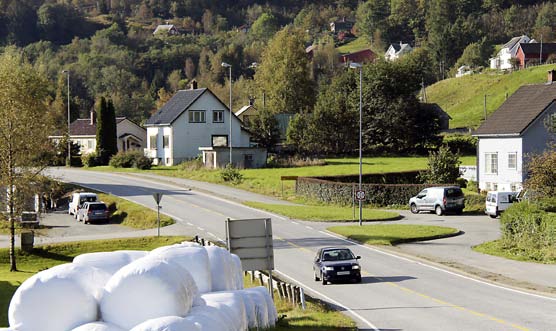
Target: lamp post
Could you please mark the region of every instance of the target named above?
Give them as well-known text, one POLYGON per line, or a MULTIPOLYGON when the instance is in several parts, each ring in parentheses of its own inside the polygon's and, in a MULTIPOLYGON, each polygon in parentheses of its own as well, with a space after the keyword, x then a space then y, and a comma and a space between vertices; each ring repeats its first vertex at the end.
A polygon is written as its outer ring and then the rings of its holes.
POLYGON ((233 166, 232 159, 232 119, 233 115, 232 108, 232 79, 231 70, 232 66, 225 62, 221 62, 221 66, 229 69, 229 82, 230 86, 229 97, 229 109, 230 113, 229 134, 229 164, 233 166))
POLYGON ((68 70, 64 70, 61 72, 67 75, 67 132, 68 136, 67 145, 67 160, 66 162, 68 167, 71 167, 71 150, 70 129, 70 71, 68 70))
MULTIPOLYGON (((362 190, 362 64, 353 62, 349 66, 350 68, 359 70, 360 81, 359 82, 359 184, 358 188, 360 193, 362 190)), ((358 198, 359 208, 359 226, 363 225, 362 224, 362 199, 358 198)))

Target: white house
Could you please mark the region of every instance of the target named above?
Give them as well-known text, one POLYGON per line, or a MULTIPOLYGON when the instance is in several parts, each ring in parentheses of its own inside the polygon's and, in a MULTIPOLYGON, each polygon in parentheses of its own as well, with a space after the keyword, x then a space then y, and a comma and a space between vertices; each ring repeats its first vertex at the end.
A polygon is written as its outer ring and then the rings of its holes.
POLYGON ((527 176, 526 169, 527 160, 531 155, 541 153, 549 148, 549 144, 555 142, 556 136, 556 84, 554 80, 556 76, 556 71, 550 70, 548 83, 539 85, 526 85, 521 87, 510 97, 472 134, 479 138, 477 149, 477 179, 480 190, 516 191, 522 188, 523 183, 527 176))
MULTIPOLYGON (((235 114, 231 114, 227 106, 223 103, 207 88, 196 88, 196 84, 192 84, 192 89, 179 91, 144 124, 147 129, 148 142, 144 154, 153 160, 154 164, 169 165, 174 165, 186 160, 193 159, 201 153, 199 147, 229 147, 231 139, 232 147, 250 147, 250 134, 242 127, 242 123, 235 114), (230 140, 230 120, 232 128, 230 140)), ((233 163, 239 163, 234 159, 233 163)))
POLYGON ((399 58, 403 55, 412 51, 413 49, 409 44, 405 44, 401 42, 398 44, 391 44, 387 50, 385 54, 385 59, 391 61, 397 60, 399 58))
POLYGON ((490 69, 507 70, 512 69, 512 59, 516 58, 518 48, 520 43, 524 43, 537 42, 533 39, 532 39, 525 35, 521 35, 523 36, 514 37, 508 42, 502 46, 502 47, 495 57, 490 59, 490 69))
MULTIPOLYGON (((142 150, 146 145, 146 130, 132 121, 124 117, 116 117, 116 125, 117 143, 118 151, 137 150, 142 150)), ((88 154, 96 151, 96 112, 90 111, 90 118, 78 119, 70 124, 70 140, 79 145, 81 154, 88 154)), ((61 132, 48 137, 54 141, 59 141, 62 137, 61 132)))
POLYGON ((458 78, 463 76, 472 74, 473 72, 471 69, 468 65, 461 65, 457 70, 455 77, 458 78))
POLYGON ((158 35, 156 34, 162 33, 170 35, 177 35, 179 34, 179 30, 174 25, 170 24, 166 24, 162 25, 158 25, 155 30, 154 29, 153 35, 158 35))

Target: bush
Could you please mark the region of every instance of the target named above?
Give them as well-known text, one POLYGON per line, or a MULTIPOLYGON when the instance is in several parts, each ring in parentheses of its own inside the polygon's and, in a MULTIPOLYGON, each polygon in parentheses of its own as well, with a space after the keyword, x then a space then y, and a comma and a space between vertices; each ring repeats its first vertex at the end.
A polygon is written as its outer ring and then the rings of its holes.
POLYGON ((267 158, 267 162, 266 167, 271 168, 281 168, 298 167, 315 166, 319 166, 326 165, 326 161, 318 158, 302 157, 295 156, 293 157, 283 157, 273 154, 267 158))
POLYGON ((458 155, 449 150, 449 148, 445 146, 441 146, 438 151, 429 153, 428 162, 428 169, 420 175, 420 179, 427 183, 443 183, 448 184, 455 183, 457 178, 460 176, 459 166, 461 162, 458 155))
POLYGON ((145 157, 140 151, 127 151, 125 152, 119 152, 110 159, 109 165, 116 168, 129 168, 134 167, 138 169, 150 169, 152 162, 149 158, 145 157))
POLYGON ((230 182, 236 184, 237 184, 241 183, 243 179, 243 175, 240 173, 239 169, 235 168, 232 164, 227 164, 225 168, 220 173, 221 177, 224 182, 230 182))
POLYGON ((476 153, 477 142, 477 138, 469 135, 447 135, 443 137, 443 144, 447 146, 452 153, 456 153, 462 155, 475 155, 476 153))
POLYGON ((538 207, 542 210, 546 212, 549 212, 556 213, 556 197, 544 197, 546 198, 541 198, 537 200, 538 207))
POLYGON ((461 177, 456 179, 456 184, 462 188, 467 188, 467 184, 468 182, 465 178, 461 178, 461 177))
POLYGON ((183 171, 193 171, 203 169, 204 165, 202 161, 202 156, 189 160, 185 161, 179 164, 178 168, 183 171))
POLYGON ((96 153, 92 152, 94 153, 85 154, 81 156, 81 160, 83 165, 87 167, 93 167, 98 166, 100 165, 98 161, 98 159, 96 153))
POLYGON ((467 182, 467 186, 466 188, 470 191, 474 192, 478 192, 478 185, 476 181, 470 180, 468 181, 467 182))

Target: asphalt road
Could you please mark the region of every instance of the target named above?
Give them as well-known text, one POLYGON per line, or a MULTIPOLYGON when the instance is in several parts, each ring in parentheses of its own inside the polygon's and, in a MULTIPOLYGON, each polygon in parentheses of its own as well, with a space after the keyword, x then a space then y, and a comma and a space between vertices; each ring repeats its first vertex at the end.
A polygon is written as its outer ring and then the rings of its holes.
POLYGON ((307 292, 333 304, 354 318, 361 330, 556 330, 556 299, 487 283, 413 259, 404 257, 391 252, 352 243, 325 231, 313 223, 296 221, 249 208, 238 203, 162 181, 137 176, 72 170, 58 170, 53 173, 61 179, 114 194, 154 209, 155 204, 151 194, 155 191, 163 192, 164 196, 161 203, 163 212, 175 218, 180 224, 175 230, 193 235, 200 234, 210 239, 224 239, 224 223, 226 218, 248 218, 271 217, 273 224, 276 272, 300 284, 307 292), (348 245, 356 255, 360 255, 363 274, 363 284, 337 284, 324 286, 313 280, 312 260, 317 248, 327 245, 348 245))

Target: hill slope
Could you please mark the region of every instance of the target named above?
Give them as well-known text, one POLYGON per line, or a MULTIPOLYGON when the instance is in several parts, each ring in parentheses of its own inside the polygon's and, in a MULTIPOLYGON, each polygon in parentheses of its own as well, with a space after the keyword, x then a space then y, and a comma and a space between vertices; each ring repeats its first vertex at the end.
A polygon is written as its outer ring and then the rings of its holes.
POLYGON ((528 84, 538 84, 546 82, 547 76, 547 71, 551 69, 556 69, 556 65, 544 65, 504 74, 492 72, 466 76, 458 78, 452 78, 441 81, 427 88, 427 101, 439 104, 452 118, 450 122, 450 128, 468 127, 475 128, 479 126, 484 119, 484 95, 487 94, 487 116, 494 112, 505 100, 507 94, 509 96, 515 92, 520 86, 528 84))

